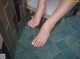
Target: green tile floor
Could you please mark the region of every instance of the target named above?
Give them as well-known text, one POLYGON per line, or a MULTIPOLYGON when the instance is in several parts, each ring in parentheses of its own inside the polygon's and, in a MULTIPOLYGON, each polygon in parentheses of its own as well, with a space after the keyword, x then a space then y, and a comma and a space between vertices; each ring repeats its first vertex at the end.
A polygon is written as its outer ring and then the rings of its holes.
MULTIPOLYGON (((24 31, 23 31, 19 41, 19 46, 18 44, 15 56, 15 59, 80 59, 80 15, 75 16, 71 17, 64 19, 66 18, 62 19, 61 23, 56 26, 52 31, 50 36, 47 42, 43 47, 37 48, 33 46, 32 45, 31 43, 34 37, 33 33, 33 29, 27 26, 25 27, 24 31)), ((38 33, 39 29, 35 28, 36 34, 38 33)))

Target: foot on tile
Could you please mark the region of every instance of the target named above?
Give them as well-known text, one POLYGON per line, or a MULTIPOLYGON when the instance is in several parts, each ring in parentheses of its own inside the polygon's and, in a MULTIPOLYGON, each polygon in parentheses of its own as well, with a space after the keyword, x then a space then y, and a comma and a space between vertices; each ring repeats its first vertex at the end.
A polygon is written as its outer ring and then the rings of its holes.
POLYGON ((39 25, 41 18, 43 14, 44 16, 46 13, 46 6, 43 10, 44 14, 43 12, 42 15, 40 15, 35 14, 33 18, 32 16, 32 19, 28 22, 28 26, 32 27, 33 28, 34 28, 39 25))
POLYGON ((33 28, 34 28, 39 25, 40 20, 37 20, 39 19, 35 16, 33 17, 32 18, 28 23, 28 26, 32 27, 33 28))
POLYGON ((41 28, 41 29, 37 36, 33 39, 32 44, 33 46, 38 47, 42 47, 46 42, 50 34, 50 31, 48 30, 45 29, 47 28, 41 28))

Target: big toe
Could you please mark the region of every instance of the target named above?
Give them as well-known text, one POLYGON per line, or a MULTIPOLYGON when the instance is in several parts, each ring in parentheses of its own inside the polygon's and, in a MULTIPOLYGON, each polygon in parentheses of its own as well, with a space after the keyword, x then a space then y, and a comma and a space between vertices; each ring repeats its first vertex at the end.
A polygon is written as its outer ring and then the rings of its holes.
POLYGON ((37 40, 36 37, 34 40, 33 38, 32 45, 36 45, 35 44, 37 40))

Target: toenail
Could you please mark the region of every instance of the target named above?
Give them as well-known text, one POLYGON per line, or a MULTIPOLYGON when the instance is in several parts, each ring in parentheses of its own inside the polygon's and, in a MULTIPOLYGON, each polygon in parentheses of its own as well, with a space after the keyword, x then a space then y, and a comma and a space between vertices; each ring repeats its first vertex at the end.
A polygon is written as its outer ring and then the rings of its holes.
POLYGON ((31 43, 34 45, 34 42, 31 43))

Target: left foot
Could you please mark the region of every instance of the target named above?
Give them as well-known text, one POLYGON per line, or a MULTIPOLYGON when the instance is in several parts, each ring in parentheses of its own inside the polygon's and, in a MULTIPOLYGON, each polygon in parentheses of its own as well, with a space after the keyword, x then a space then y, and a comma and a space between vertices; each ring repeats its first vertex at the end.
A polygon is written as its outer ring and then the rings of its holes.
POLYGON ((44 27, 42 28, 41 29, 37 36, 33 39, 32 44, 33 45, 36 47, 42 47, 46 42, 50 34, 50 31, 48 29, 47 31, 48 27, 47 29, 44 27))

